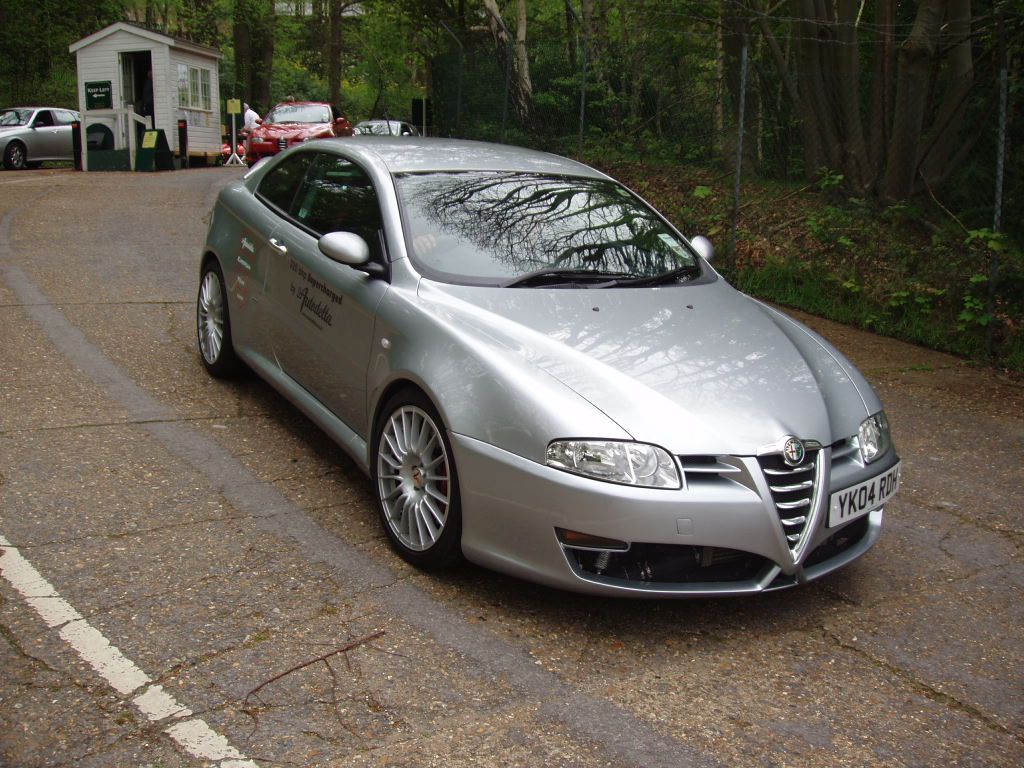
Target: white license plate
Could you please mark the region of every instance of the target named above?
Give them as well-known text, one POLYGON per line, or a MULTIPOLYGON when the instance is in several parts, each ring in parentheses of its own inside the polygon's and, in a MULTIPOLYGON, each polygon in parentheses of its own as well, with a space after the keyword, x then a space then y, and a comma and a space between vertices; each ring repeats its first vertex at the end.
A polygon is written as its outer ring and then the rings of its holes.
POLYGON ((839 491, 831 495, 828 522, 828 527, 834 527, 862 516, 880 507, 895 495, 898 490, 900 481, 901 463, 898 463, 884 473, 854 486, 839 491))

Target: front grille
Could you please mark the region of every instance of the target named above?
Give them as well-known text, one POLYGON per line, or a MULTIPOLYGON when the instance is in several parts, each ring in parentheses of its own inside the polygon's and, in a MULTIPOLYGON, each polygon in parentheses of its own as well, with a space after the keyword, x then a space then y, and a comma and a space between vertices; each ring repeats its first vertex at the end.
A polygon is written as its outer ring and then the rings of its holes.
POLYGON ((807 524, 813 507, 815 493, 816 469, 820 451, 808 450, 802 464, 795 467, 787 465, 780 454, 771 454, 758 457, 759 463, 766 480, 790 549, 796 551, 808 530, 807 524))

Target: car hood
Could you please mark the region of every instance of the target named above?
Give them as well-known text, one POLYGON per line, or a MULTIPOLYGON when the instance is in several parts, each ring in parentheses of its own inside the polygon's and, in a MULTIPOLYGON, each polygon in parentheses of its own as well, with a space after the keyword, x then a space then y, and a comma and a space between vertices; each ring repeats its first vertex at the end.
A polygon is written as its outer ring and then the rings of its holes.
MULTIPOLYGON (((656 443, 677 454, 727 454, 750 455, 790 434, 827 445, 856 433, 861 420, 882 407, 872 389, 856 368, 828 343, 801 324, 731 288, 722 278, 705 283, 651 288, 575 289, 514 289, 459 286, 421 281, 420 298, 485 346, 500 345, 526 363, 544 371, 591 403, 637 440, 656 443)), ((601 435, 563 435, 567 437, 597 437, 601 435)))
POLYGON ((261 125, 253 131, 253 136, 274 140, 282 138, 300 138, 306 136, 320 135, 330 130, 330 125, 325 123, 272 123, 261 125))

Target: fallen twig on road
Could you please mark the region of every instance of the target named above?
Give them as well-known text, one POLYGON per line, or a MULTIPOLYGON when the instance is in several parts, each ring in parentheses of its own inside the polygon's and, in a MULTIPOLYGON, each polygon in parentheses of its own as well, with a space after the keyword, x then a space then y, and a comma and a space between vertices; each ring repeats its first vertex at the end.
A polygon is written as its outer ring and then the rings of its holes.
POLYGON ((242 705, 243 711, 247 705, 249 699, 271 683, 275 682, 292 673, 321 662, 326 662, 332 656, 343 654, 382 636, 386 633, 383 629, 361 637, 318 657, 296 665, 264 681, 247 693, 242 705))

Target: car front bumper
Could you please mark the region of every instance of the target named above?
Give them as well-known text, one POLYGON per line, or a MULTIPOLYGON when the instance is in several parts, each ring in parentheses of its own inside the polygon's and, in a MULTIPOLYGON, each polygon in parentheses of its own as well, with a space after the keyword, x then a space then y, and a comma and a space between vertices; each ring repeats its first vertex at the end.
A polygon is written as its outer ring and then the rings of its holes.
POLYGON ((463 521, 463 551, 469 560, 489 568, 563 589, 592 594, 651 597, 749 594, 785 588, 815 579, 846 565, 864 554, 878 538, 883 516, 882 506, 855 520, 831 529, 826 527, 831 493, 887 471, 899 463, 894 451, 868 467, 844 459, 832 464, 832 448, 823 448, 817 456, 819 481, 809 506, 808 523, 798 547, 789 541, 757 457, 717 457, 716 466, 730 468, 722 473, 687 474, 687 486, 678 490, 639 488, 587 479, 539 464, 463 435, 451 434, 460 481, 463 521), (625 549, 616 548, 603 555, 600 548, 569 546, 559 539, 559 528, 625 543, 625 549))

